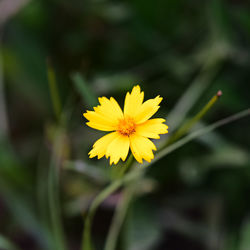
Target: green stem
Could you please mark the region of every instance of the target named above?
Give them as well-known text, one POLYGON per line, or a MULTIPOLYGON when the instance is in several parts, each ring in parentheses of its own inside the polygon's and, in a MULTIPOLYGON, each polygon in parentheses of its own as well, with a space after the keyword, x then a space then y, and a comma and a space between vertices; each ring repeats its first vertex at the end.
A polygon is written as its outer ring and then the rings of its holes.
POLYGON ((93 218, 96 211, 99 205, 111 194, 121 186, 121 183, 117 182, 115 182, 109 186, 100 193, 94 200, 91 205, 87 216, 85 222, 83 238, 82 250, 91 250, 93 249, 91 241, 91 227, 93 218))
POLYGON ((179 127, 179 126, 183 121, 187 115, 188 113, 195 104, 200 97, 212 82, 221 69, 223 64, 223 59, 219 59, 219 60, 214 62, 212 65, 207 62, 204 62, 200 72, 196 77, 193 82, 188 88, 172 110, 169 114, 167 118, 169 123, 171 126, 172 130, 179 127))
POLYGON ((49 59, 47 65, 48 80, 50 91, 51 98, 53 105, 55 115, 58 121, 60 120, 61 109, 61 105, 58 88, 57 89, 57 84, 56 80, 55 73, 49 61, 49 59))
POLYGON ((0 115, 1 119, 0 126, 0 141, 1 141, 8 137, 8 127, 7 110, 5 96, 4 81, 3 66, 2 52, 1 54, 2 44, 2 38, 0 35, 0 115))
POLYGON ((71 76, 71 78, 75 86, 79 93, 82 97, 83 101, 90 107, 96 106, 98 105, 97 98, 90 87, 87 83, 86 81, 80 73, 73 73, 71 76))
POLYGON ((101 192, 93 201, 89 209, 87 216, 85 220, 83 235, 82 248, 82 250, 93 250, 93 247, 91 241, 91 229, 92 221, 96 211, 99 206, 105 199, 119 188, 124 184, 131 181, 136 179, 142 175, 142 173, 141 168, 138 168, 123 177, 114 181, 101 192))
POLYGON ((144 166, 146 167, 150 165, 151 165, 164 157, 170 153, 181 147, 191 141, 214 130, 227 124, 235 121, 248 116, 250 115, 250 108, 249 108, 229 117, 226 118, 218 121, 208 126, 191 133, 183 138, 174 143, 158 152, 155 158, 149 163, 145 163, 144 166))
POLYGON ((131 153, 128 159, 124 165, 121 169, 120 174, 119 172, 120 176, 120 177, 124 176, 125 173, 128 172, 131 167, 133 163, 134 158, 132 153, 131 153))
POLYGON ((116 209, 107 238, 104 250, 115 250, 119 234, 124 220, 130 203, 132 199, 134 191, 133 186, 132 184, 132 187, 129 187, 123 191, 123 196, 116 209))
POLYGON ((199 121, 203 118, 206 113, 212 108, 222 94, 221 90, 220 92, 219 90, 216 95, 214 95, 204 107, 191 119, 189 120, 181 126, 180 127, 167 141, 165 145, 163 147, 167 146, 171 144, 176 141, 184 135, 189 132, 192 127, 199 121))
POLYGON ((0 249, 11 250, 20 250, 20 248, 19 248, 12 242, 4 236, 0 234, 0 249))
POLYGON ((54 234, 55 243, 58 250, 66 250, 66 246, 64 238, 63 227, 61 220, 60 206, 59 189, 59 178, 60 160, 59 156, 62 155, 61 150, 62 150, 62 146, 63 144, 61 138, 60 133, 59 131, 57 135, 52 158, 50 165, 49 174, 48 191, 49 205, 51 217, 53 234, 54 234))

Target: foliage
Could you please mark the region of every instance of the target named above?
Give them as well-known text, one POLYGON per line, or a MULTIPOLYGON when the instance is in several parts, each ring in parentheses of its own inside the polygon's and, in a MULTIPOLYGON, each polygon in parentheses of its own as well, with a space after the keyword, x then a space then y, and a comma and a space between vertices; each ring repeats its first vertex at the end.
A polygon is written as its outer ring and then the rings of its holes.
MULTIPOLYGON (((111 195, 97 207, 90 233, 95 250, 101 249, 105 246, 109 228, 116 214, 116 208, 121 211, 117 226, 120 230, 116 250, 179 249, 234 249, 241 250, 250 248, 250 225, 249 220, 250 202, 248 198, 250 178, 249 150, 250 146, 249 118, 243 118, 197 138, 194 133, 206 130, 207 125, 249 108, 250 17, 248 1, 218 0, 197 1, 171 0, 143 1, 79 0, 31 0, 10 15, 6 21, 0 24, 0 200, 0 249, 47 250, 80 249, 84 223, 88 209, 94 198, 113 183, 117 185, 111 195), (122 104, 124 93, 138 82, 145 91, 147 100, 159 94, 165 98, 159 111, 162 117, 166 116, 170 134, 162 137, 159 148, 184 124, 197 114, 220 88, 224 94, 202 119, 198 121, 184 140, 195 139, 167 156, 163 152, 136 183, 131 182, 133 175, 124 174, 122 165, 110 167, 107 160, 88 159, 87 153, 95 139, 102 135, 88 128, 82 115, 85 110, 95 105, 98 96, 114 96, 122 104)), ((0 8, 0 16, 8 14, 4 8, 0 8)))

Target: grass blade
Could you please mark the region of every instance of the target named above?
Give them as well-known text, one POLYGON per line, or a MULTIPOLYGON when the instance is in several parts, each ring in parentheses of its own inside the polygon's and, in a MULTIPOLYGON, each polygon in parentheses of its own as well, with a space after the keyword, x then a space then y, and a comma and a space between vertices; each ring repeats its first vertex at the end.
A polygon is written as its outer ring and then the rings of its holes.
POLYGON ((7 239, 5 236, 1 235, 0 236, 0 249, 9 250, 20 250, 20 249, 7 239))
POLYGON ((79 93, 82 97, 83 101, 90 107, 96 106, 97 104, 97 98, 80 73, 73 73, 71 77, 76 88, 79 93))
POLYGON ((130 186, 124 190, 122 199, 118 205, 115 212, 112 222, 110 227, 105 245, 104 250, 115 250, 120 231, 125 218, 131 201, 133 197, 134 190, 132 186, 134 185, 130 186))
POLYGON ((148 166, 151 165, 164 157, 170 153, 183 146, 189 142, 216 129, 230 123, 250 115, 250 109, 247 109, 224 119, 218 121, 208 126, 198 130, 188 135, 176 142, 167 147, 158 153, 154 159, 149 163, 145 163, 144 166, 148 166))
POLYGON ((62 154, 63 146, 62 131, 58 130, 57 133, 55 141, 54 150, 51 161, 50 165, 49 174, 48 191, 49 205, 51 217, 52 225, 52 229, 54 236, 55 243, 58 250, 66 250, 65 238, 64 236, 63 227, 61 219, 60 203, 59 192, 59 180, 60 160, 61 160, 59 156, 63 155, 62 154))
POLYGON ((56 117, 58 121, 60 120, 60 116, 62 107, 59 95, 59 92, 57 86, 56 78, 55 73, 49 61, 49 59, 47 65, 48 76, 48 80, 50 91, 51 99, 52 101, 55 114, 56 117))
POLYGON ((181 126, 177 130, 172 136, 170 136, 165 145, 167 145, 166 146, 171 144, 177 140, 190 131, 190 130, 197 122, 201 120, 206 113, 211 109, 218 100, 222 94, 221 90, 220 92, 219 90, 216 95, 214 95, 204 107, 192 118, 186 122, 181 126))
POLYGON ((211 65, 207 65, 205 62, 201 71, 194 80, 193 82, 179 100, 175 107, 174 107, 170 113, 167 118, 168 119, 168 123, 170 126, 172 130, 173 130, 179 126, 183 121, 191 109, 203 93, 209 86, 212 82, 212 81, 218 73, 220 70, 222 66, 222 59, 220 59, 221 61, 215 62, 211 65))

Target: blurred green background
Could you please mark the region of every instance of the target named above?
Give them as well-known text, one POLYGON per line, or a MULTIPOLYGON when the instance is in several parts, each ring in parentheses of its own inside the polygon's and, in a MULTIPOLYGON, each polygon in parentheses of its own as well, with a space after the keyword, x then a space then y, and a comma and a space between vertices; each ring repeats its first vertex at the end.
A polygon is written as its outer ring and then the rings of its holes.
MULTIPOLYGON (((96 104, 98 96, 114 96, 122 106, 126 91, 130 91, 134 85, 139 83, 145 92, 146 100, 160 94, 164 99, 157 117, 166 117, 170 135, 186 119, 196 114, 220 88, 224 94, 199 125, 203 126, 248 108, 250 103, 250 5, 248 0, 143 0, 114 1, 108 0, 0 0, 0 7, 0 249, 49 250, 62 250, 56 242, 64 241, 67 249, 80 250, 84 216, 91 201, 114 177, 114 166, 110 167, 107 160, 88 159, 87 154, 95 140, 103 134, 87 127, 81 113, 96 104), (55 78, 56 84, 48 81, 48 69, 51 79, 55 78), (53 183, 53 170, 57 179, 53 183), (58 240, 57 235, 65 235, 58 240)), ((250 250, 250 151, 250 119, 246 118, 217 130, 190 143, 151 166, 139 187, 130 207, 117 246, 117 250, 218 250, 250 250)), ((92 234, 96 249, 102 249, 116 204, 122 191, 120 190, 106 200, 95 216, 92 234)))

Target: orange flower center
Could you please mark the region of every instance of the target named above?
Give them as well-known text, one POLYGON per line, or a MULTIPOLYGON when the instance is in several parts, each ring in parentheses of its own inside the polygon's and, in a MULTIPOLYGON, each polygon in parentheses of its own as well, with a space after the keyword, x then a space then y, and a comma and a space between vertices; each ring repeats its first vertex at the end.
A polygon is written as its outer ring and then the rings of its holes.
POLYGON ((137 130, 135 130, 136 126, 135 123, 133 119, 129 117, 128 117, 126 118, 125 118, 119 121, 118 127, 117 131, 121 134, 125 136, 128 136, 132 134, 137 130))

